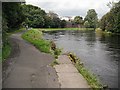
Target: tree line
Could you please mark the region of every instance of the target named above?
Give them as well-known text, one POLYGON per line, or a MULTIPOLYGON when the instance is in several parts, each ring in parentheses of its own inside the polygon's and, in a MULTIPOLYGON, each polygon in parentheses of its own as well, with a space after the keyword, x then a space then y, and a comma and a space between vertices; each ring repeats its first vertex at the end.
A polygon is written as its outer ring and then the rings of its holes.
POLYGON ((93 9, 88 10, 87 14, 84 19, 80 16, 76 16, 72 21, 61 20, 57 14, 51 11, 48 13, 47 13, 39 7, 31 5, 26 5, 25 3, 11 2, 3 2, 2 5, 2 21, 3 39, 4 39, 3 42, 6 41, 6 32, 10 32, 20 28, 21 27, 25 27, 42 28, 64 28, 68 22, 72 23, 73 25, 77 25, 77 27, 93 28, 97 28, 100 27, 104 32, 105 30, 107 31, 115 33, 120 33, 120 1, 117 3, 112 4, 111 10, 106 14, 99 20, 98 19, 96 11, 93 9))
MULTIPOLYGON (((25 13, 26 20, 25 18, 24 25, 27 25, 28 27, 39 28, 62 28, 66 27, 66 24, 70 21, 62 20, 61 20, 57 14, 51 11, 48 12, 50 13, 47 13, 39 7, 31 5, 28 5, 24 4, 23 6, 22 4, 24 15, 25 13)), ((73 24, 77 25, 78 27, 82 26, 80 27, 95 28, 97 27, 98 19, 96 11, 94 9, 90 9, 87 13, 87 14, 84 20, 83 19, 81 16, 77 16, 73 19, 75 20, 71 20, 70 23, 73 24)))
POLYGON ((104 31, 112 32, 113 33, 120 33, 120 1, 117 3, 111 3, 108 5, 112 6, 109 12, 102 17, 99 22, 99 27, 104 31))

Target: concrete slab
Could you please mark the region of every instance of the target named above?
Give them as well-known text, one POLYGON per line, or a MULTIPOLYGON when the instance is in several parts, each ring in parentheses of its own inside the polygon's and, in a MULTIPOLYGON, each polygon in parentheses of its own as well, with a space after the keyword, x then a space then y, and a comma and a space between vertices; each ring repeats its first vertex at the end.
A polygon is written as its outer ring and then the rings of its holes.
POLYGON ((61 63, 58 65, 54 66, 58 76, 58 79, 61 85, 60 88, 90 88, 90 87, 84 77, 80 74, 76 68, 72 63, 67 55, 61 55, 60 57, 59 55, 58 61, 61 63))
POLYGON ((87 83, 83 76, 78 73, 57 73, 59 78, 58 78, 61 83, 61 88, 90 88, 87 83))
POLYGON ((56 72, 65 73, 78 73, 78 71, 73 64, 59 64, 61 65, 57 65, 55 66, 56 72))
POLYGON ((59 63, 64 64, 72 64, 72 62, 70 61, 68 56, 66 55, 61 55, 58 57, 59 63))

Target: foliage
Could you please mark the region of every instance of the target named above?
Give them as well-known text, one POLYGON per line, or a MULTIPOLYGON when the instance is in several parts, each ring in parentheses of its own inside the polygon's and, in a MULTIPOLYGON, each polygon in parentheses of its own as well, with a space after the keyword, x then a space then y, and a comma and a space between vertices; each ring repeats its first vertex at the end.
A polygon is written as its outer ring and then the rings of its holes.
POLYGON ((54 50, 54 55, 57 60, 58 58, 58 57, 61 53, 62 52, 61 49, 57 48, 54 50))
MULTIPOLYGON (((5 17, 3 17, 2 20, 2 40, 3 46, 8 42, 7 37, 7 33, 8 29, 7 22, 5 17)), ((3 16, 5 16, 4 13, 3 14, 2 12, 3 16)))
POLYGON ((58 65, 59 65, 59 63, 56 59, 50 64, 53 68, 53 66, 58 65))
POLYGON ((4 14, 3 17, 6 19, 7 23, 8 31, 6 32, 9 32, 13 30, 13 28, 19 28, 24 20, 25 18, 25 17, 23 13, 22 6, 21 8, 21 3, 15 2, 3 2, 2 5, 2 10, 4 14))
POLYGON ((26 26, 36 28, 56 28, 61 27, 61 23, 62 23, 62 27, 64 27, 64 22, 60 20, 60 19, 57 14, 51 11, 48 13, 47 13, 39 7, 31 5, 27 5, 26 4, 22 5, 22 6, 24 10, 24 13, 26 17, 26 21, 23 23, 25 27, 26 26))
POLYGON ((3 63, 5 59, 10 55, 11 51, 11 45, 7 42, 2 48, 2 61, 3 63))
POLYGON ((104 31, 106 30, 106 31, 114 33, 120 33, 120 1, 117 3, 115 3, 111 5, 112 7, 110 11, 111 12, 109 12, 102 17, 99 23, 99 27, 104 31))
POLYGON ((26 17, 25 26, 32 27, 34 27, 38 28, 39 26, 39 28, 44 26, 45 22, 45 20, 44 16, 46 15, 45 11, 38 7, 37 6, 29 5, 24 4, 23 6, 22 4, 22 7, 24 11, 23 11, 26 17))
POLYGON ((42 32, 41 32, 38 30, 30 30, 28 31, 22 35, 22 38, 28 41, 41 51, 41 52, 50 53, 50 42, 46 40, 42 39, 42 32))
POLYGON ((61 28, 65 28, 65 27, 67 23, 65 20, 61 20, 60 24, 61 28))
POLYGON ((87 14, 84 20, 85 23, 86 21, 90 24, 89 28, 96 28, 98 23, 98 19, 96 11, 93 9, 89 9, 91 10, 88 10, 87 14))
POLYGON ((53 28, 57 28, 61 26, 60 23, 61 21, 57 14, 51 11, 46 15, 51 18, 51 26, 49 27, 53 28))
POLYGON ((81 24, 82 27, 83 23, 83 18, 79 16, 76 16, 74 19, 75 24, 79 25, 78 26, 79 28, 81 24))
POLYGON ((84 24, 85 28, 89 28, 90 27, 90 23, 87 21, 85 21, 84 24))
POLYGON ((11 47, 8 40, 8 36, 7 32, 10 32, 16 30, 16 28, 20 28, 22 23, 23 22, 25 18, 23 13, 22 10, 21 3, 19 2, 20 3, 16 2, 3 2, 2 5, 2 50, 3 50, 2 54, 2 58, 3 60, 7 58, 10 54, 11 50, 11 47))

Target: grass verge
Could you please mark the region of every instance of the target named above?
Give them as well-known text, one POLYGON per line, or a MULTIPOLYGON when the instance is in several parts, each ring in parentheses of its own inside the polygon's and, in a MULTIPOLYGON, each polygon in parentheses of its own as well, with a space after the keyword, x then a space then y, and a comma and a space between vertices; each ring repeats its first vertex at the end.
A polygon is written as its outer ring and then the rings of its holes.
POLYGON ((2 61, 3 63, 10 54, 11 52, 11 47, 10 43, 6 43, 2 48, 2 61))
POLYGON ((45 31, 49 31, 62 30, 94 30, 94 28, 39 28, 39 30, 45 31))
POLYGON ((34 29, 30 30, 26 32, 22 35, 22 38, 26 40, 32 44, 42 52, 49 53, 51 53, 55 58, 55 60, 49 65, 53 67, 55 65, 59 65, 58 61, 57 61, 59 54, 60 56, 61 50, 62 49, 56 48, 55 50, 51 50, 51 45, 50 41, 49 41, 42 39, 42 33, 43 32, 39 31, 39 29, 34 29))
POLYGON ((74 54, 70 53, 68 55, 71 61, 74 62, 75 67, 76 67, 80 74, 82 74, 82 76, 86 79, 88 83, 91 87, 93 90, 98 90, 103 88, 102 84, 98 81, 96 76, 92 74, 84 67, 83 63, 81 63, 80 59, 75 56, 74 54))
POLYGON ((26 32, 22 35, 22 38, 26 40, 32 44, 42 52, 49 53, 50 53, 50 42, 46 40, 42 39, 42 32, 36 29, 31 29, 33 30, 30 30, 26 32))

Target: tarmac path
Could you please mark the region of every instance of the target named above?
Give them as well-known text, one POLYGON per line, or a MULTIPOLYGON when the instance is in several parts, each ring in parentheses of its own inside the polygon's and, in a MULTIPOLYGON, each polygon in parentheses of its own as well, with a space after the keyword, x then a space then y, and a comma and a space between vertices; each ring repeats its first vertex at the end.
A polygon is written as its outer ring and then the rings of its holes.
POLYGON ((6 62, 2 65, 3 71, 2 77, 3 79, 2 87, 5 88, 59 88, 60 86, 58 79, 58 77, 54 68, 49 65, 54 59, 51 55, 43 53, 38 50, 32 45, 26 41, 21 38, 21 33, 19 33, 11 35, 10 40, 13 48, 12 49, 12 53, 6 62))
POLYGON ((63 55, 59 56, 59 58, 58 59, 60 64, 53 67, 50 66, 50 65, 54 59, 50 54, 46 54, 41 52, 32 45, 26 41, 21 38, 21 35, 22 33, 11 34, 10 40, 12 47, 12 51, 10 56, 2 66, 3 71, 2 74, 2 88, 88 88, 89 90, 90 86, 87 83, 85 79, 83 77, 77 70, 68 57, 69 56, 63 55))

